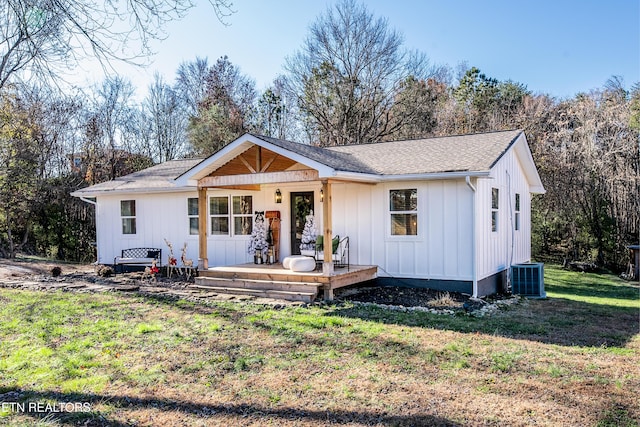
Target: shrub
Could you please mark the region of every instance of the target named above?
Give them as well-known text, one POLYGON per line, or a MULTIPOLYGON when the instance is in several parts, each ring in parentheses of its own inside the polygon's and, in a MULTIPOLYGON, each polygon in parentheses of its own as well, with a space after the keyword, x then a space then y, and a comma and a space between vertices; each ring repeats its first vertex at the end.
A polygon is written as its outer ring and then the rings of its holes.
POLYGON ((96 270, 98 276, 103 277, 109 277, 113 275, 114 275, 114 271, 112 267, 109 266, 99 265, 96 270))
POLYGON ((62 272, 61 267, 57 266, 54 266, 50 271, 53 277, 58 277, 60 276, 62 272))

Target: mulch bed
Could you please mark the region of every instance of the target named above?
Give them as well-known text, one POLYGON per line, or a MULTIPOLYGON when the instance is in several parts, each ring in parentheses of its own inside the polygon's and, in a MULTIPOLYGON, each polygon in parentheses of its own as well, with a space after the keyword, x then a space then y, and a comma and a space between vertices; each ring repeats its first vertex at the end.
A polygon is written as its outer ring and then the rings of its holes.
POLYGON ((415 307, 427 307, 438 310, 443 309, 458 311, 472 311, 482 307, 484 303, 480 301, 472 299, 467 295, 456 292, 441 291, 424 288, 416 288, 392 286, 372 286, 366 285, 339 289, 335 293, 336 300, 341 301, 347 301, 365 303, 371 303, 390 306, 415 307))

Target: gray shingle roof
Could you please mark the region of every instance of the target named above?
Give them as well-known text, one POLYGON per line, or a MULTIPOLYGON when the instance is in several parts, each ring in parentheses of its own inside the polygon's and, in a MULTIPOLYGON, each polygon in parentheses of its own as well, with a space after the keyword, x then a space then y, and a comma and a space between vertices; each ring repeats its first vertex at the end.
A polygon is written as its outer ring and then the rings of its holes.
POLYGON ((380 175, 391 175, 422 174, 467 171, 480 172, 489 171, 495 162, 505 153, 521 132, 520 130, 499 132, 399 141, 336 147, 329 148, 329 150, 341 153, 349 153, 380 175))
POLYGON ((522 130, 512 130, 487 133, 407 140, 322 148, 260 136, 254 136, 285 149, 295 152, 339 171, 383 175, 398 175, 472 171, 477 172, 489 171, 492 166, 507 150, 520 134, 522 130))
POLYGON ((253 135, 256 137, 286 150, 302 155, 309 159, 330 167, 336 170, 361 173, 376 174, 375 170, 371 168, 352 153, 346 152, 334 151, 330 149, 317 147, 305 144, 258 135, 253 135))
MULTIPOLYGON (((338 171, 374 175, 400 175, 429 174, 453 172, 488 172, 491 168, 510 147, 522 132, 521 130, 485 133, 355 145, 323 148, 257 135, 253 136, 275 146, 302 156, 338 171)), ((74 195, 81 196, 91 194, 111 192, 164 191, 178 188, 174 180, 200 163, 203 159, 186 159, 169 161, 113 180, 76 191, 74 195)))
POLYGON ((101 193, 107 193, 113 191, 134 192, 148 190, 162 190, 175 189, 176 187, 174 180, 183 173, 202 161, 202 159, 184 159, 180 160, 171 160, 131 174, 120 177, 113 180, 101 183, 77 191, 72 194, 81 196, 86 194, 101 193))

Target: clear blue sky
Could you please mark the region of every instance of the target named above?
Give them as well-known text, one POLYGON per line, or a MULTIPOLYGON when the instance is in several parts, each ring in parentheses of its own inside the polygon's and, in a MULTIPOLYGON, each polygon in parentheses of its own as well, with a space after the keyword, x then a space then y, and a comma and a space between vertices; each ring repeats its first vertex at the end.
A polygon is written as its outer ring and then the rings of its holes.
MULTIPOLYGON (((365 0, 364 4, 374 15, 387 18, 389 25, 403 34, 406 48, 422 50, 433 63, 454 66, 463 61, 477 67, 488 76, 501 80, 510 79, 524 84, 535 93, 546 93, 562 98, 603 86, 607 79, 614 75, 621 75, 627 88, 640 80, 640 0, 445 0, 428 1, 382 0, 365 0)), ((197 0, 201 3, 184 19, 168 26, 166 40, 155 45, 157 53, 152 64, 144 70, 119 67, 139 88, 138 95, 143 96, 155 70, 171 83, 180 62, 194 60, 196 56, 207 57, 211 65, 219 57, 225 55, 246 74, 255 79, 259 90, 265 89, 278 74, 282 73, 285 59, 300 47, 310 24, 328 7, 334 4, 334 0, 233 0, 236 13, 227 18, 228 27, 218 22, 207 0, 197 0)))

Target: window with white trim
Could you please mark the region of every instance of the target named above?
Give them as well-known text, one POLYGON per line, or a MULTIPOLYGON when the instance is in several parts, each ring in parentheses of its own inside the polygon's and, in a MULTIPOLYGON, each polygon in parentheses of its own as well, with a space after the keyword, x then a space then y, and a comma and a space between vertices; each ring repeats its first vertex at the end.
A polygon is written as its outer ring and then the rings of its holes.
POLYGON ((233 196, 233 207, 232 211, 234 228, 234 235, 250 235, 252 232, 253 219, 252 212, 252 196, 233 196))
POLYGON ((252 200, 252 196, 211 196, 209 210, 212 235, 226 235, 230 236, 239 235, 250 235, 252 231, 253 221, 252 210, 253 212, 252 200))
POLYGON ((211 235, 229 235, 229 196, 214 196, 210 198, 210 204, 209 208, 211 225, 211 235))
POLYGON ((187 209, 189 225, 189 235, 199 235, 199 205, 198 198, 187 198, 187 209))
POLYGON ((389 191, 391 235, 398 236, 417 235, 417 222, 418 218, 417 211, 417 189, 400 189, 389 191))
POLYGON ((136 200, 121 200, 120 204, 121 208, 122 234, 132 235, 137 233, 136 228, 136 200))
POLYGON ((520 194, 516 192, 515 197, 515 222, 514 226, 516 231, 520 231, 520 194))
POLYGON ((491 199, 491 226, 492 232, 498 232, 499 205, 499 188, 492 188, 491 199))

